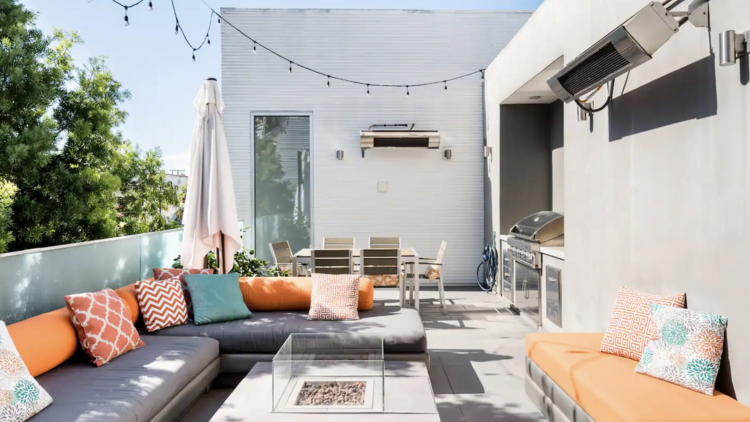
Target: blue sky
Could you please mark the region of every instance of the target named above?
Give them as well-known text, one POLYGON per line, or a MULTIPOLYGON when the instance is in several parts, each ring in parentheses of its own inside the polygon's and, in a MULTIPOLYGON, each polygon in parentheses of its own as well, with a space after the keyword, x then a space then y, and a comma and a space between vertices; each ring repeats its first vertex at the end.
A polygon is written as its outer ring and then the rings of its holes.
MULTIPOLYGON (((192 102, 203 79, 211 76, 220 78, 220 30, 214 25, 210 33, 211 46, 198 51, 196 63, 191 60, 192 51, 180 36, 174 35, 174 17, 169 0, 153 0, 154 8, 152 12, 147 11, 148 0, 129 11, 130 27, 123 26, 124 9, 110 0, 20 0, 26 7, 39 13, 38 26, 46 32, 56 28, 78 31, 85 43, 74 48, 74 56, 79 63, 84 63, 91 56, 106 56, 108 65, 114 75, 132 94, 132 99, 124 105, 130 116, 122 129, 125 136, 143 149, 161 148, 165 158, 165 169, 187 169, 192 131, 195 116, 192 102)), ((543 0, 357 0, 204 0, 217 10, 221 7, 276 8, 348 8, 377 9, 512 9, 531 10, 536 8, 543 0)), ((175 0, 180 21, 190 39, 200 42, 206 32, 210 11, 201 0, 175 0)), ((249 34, 256 38, 262 42, 262 34, 249 34)), ((121 3, 134 3, 138 0, 121 0, 121 3)))

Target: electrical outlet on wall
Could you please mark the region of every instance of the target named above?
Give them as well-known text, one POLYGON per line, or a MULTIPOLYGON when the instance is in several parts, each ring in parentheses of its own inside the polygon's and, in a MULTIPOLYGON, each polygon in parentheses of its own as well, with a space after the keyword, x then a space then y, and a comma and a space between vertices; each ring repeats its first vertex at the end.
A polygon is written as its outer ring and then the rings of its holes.
POLYGON ((380 181, 382 182, 378 182, 377 187, 378 192, 380 193, 384 193, 388 191, 388 182, 384 181, 380 181))

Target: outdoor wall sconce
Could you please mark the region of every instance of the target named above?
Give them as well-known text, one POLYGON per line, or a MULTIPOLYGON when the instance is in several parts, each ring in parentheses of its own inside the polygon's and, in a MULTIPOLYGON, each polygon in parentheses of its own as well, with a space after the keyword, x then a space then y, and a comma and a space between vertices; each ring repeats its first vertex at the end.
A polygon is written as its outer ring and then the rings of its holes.
MULTIPOLYGON (((581 122, 583 121, 587 121, 590 113, 579 107, 578 109, 577 107, 577 121, 581 122)), ((589 110, 594 108, 594 102, 588 102, 583 104, 582 105, 582 106, 589 109, 589 110)))
POLYGON ((490 146, 484 146, 483 155, 484 158, 489 158, 492 154, 492 147, 490 146))
POLYGON ((452 158, 452 150, 448 149, 444 150, 444 158, 447 160, 451 160, 452 158))
POLYGON ((336 153, 336 158, 339 160, 343 160, 344 158, 344 151, 342 150, 337 150, 336 153))
POLYGON ((722 31, 719 35, 720 65, 724 67, 735 65, 737 59, 748 55, 748 38, 750 38, 750 31, 738 34, 733 30, 722 31))

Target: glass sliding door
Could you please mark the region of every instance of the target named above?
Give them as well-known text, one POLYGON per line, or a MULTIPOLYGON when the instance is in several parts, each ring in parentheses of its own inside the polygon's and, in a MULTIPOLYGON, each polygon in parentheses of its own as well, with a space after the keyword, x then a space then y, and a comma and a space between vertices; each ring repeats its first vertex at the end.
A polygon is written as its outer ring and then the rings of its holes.
POLYGON ((310 246, 311 232, 311 163, 310 159, 311 131, 310 116, 253 115, 255 202, 255 238, 256 256, 268 260, 272 259, 268 244, 288 240, 294 253, 310 246))

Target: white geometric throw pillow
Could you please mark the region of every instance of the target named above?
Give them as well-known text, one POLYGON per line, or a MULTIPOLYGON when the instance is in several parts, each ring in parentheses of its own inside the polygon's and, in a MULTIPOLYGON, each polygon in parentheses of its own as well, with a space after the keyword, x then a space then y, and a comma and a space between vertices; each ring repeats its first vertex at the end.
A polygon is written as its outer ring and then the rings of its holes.
POLYGON ((333 275, 314 273, 312 276, 312 283, 311 304, 307 320, 359 320, 358 308, 360 279, 360 275, 333 275))
POLYGON ((650 304, 651 321, 656 338, 648 343, 635 372, 642 373, 712 396, 722 357, 727 318, 709 313, 697 312, 686 309, 656 304, 650 304))
POLYGON ((0 421, 6 422, 24 422, 50 405, 53 400, 49 395, 36 381, 30 374, 14 345, 4 322, 0 321, 0 421))

